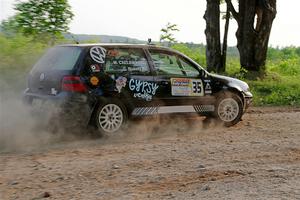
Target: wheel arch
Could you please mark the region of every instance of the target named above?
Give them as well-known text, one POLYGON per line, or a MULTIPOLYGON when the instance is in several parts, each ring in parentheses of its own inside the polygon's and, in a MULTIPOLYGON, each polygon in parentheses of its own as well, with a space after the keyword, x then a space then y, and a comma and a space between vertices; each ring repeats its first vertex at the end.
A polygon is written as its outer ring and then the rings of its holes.
POLYGON ((228 127, 234 125, 240 121, 237 119, 241 119, 242 116, 244 112, 244 100, 243 95, 238 89, 234 88, 223 88, 222 90, 217 93, 216 98, 218 100, 216 100, 214 116, 217 117, 218 117, 218 105, 221 100, 225 98, 230 97, 234 98, 235 97, 239 101, 241 105, 239 106, 240 110, 240 114, 237 116, 240 116, 231 122, 224 122, 224 125, 228 127), (235 96, 232 96, 233 95, 235 96))
POLYGON ((227 87, 223 87, 219 93, 218 91, 218 94, 223 92, 227 92, 225 91, 233 93, 239 96, 242 101, 244 107, 245 103, 245 99, 244 96, 242 92, 242 89, 238 87, 234 86, 225 86, 227 87))
POLYGON ((245 101, 244 98, 244 97, 241 90, 236 89, 238 88, 231 87, 227 89, 229 90, 227 91, 237 94, 241 99, 243 104, 243 106, 245 102, 243 101, 245 101))

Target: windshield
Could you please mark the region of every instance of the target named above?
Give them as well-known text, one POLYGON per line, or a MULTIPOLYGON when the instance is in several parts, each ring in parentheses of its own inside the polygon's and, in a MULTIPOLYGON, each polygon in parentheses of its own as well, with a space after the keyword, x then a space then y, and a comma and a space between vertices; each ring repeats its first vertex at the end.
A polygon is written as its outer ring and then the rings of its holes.
POLYGON ((34 71, 39 70, 37 71, 46 70, 72 70, 78 59, 82 50, 78 47, 55 47, 48 50, 48 51, 35 65, 33 69, 34 71))

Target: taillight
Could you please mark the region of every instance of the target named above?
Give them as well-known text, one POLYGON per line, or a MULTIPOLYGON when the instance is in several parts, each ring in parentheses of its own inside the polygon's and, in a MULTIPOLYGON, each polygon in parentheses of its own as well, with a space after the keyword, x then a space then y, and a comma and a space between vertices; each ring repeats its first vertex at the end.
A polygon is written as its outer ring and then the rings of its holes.
POLYGON ((62 85, 62 90, 66 91, 77 92, 86 92, 87 90, 86 86, 84 84, 81 80, 79 76, 65 76, 64 78, 63 76, 62 85))

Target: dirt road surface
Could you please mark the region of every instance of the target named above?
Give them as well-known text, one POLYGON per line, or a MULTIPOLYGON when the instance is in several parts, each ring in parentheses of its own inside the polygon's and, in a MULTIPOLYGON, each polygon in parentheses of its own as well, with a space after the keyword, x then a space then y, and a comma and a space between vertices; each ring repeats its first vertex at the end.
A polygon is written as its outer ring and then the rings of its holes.
POLYGON ((72 199, 76 200, 101 199, 262 199, 300 199, 300 114, 299 109, 283 108, 254 108, 245 115, 242 122, 231 128, 216 127, 212 123, 206 130, 202 124, 202 119, 194 118, 183 122, 179 119, 171 120, 166 123, 158 123, 151 119, 141 122, 125 136, 109 139, 80 139, 64 140, 24 151, 20 150, 0 153, 0 200, 13 199, 72 199))

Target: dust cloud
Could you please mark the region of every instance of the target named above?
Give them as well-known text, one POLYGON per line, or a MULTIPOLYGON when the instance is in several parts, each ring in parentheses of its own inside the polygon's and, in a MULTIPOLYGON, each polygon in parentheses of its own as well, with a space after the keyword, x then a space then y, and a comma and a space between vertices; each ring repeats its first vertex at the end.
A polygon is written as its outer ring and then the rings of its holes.
POLYGON ((1 92, 0 107, 0 152, 25 151, 35 150, 41 148, 50 147, 51 145, 68 142, 71 143, 81 142, 80 146, 87 143, 82 142, 83 139, 93 140, 96 145, 119 142, 129 142, 143 140, 148 140, 171 136, 189 133, 190 134, 197 133, 205 128, 201 119, 200 121, 198 116, 174 116, 167 116, 147 117, 143 119, 137 119, 129 121, 128 125, 121 131, 112 136, 99 137, 94 129, 94 134, 88 134, 87 130, 82 130, 81 134, 65 131, 62 126, 59 130, 54 131, 48 128, 52 127, 51 114, 45 111, 42 115, 34 113, 30 107, 25 105, 22 101, 22 94, 6 94, 1 92), (91 135, 97 136, 92 138, 91 135))
POLYGON ((196 114, 180 115, 172 115, 166 115, 150 116, 139 119, 130 120, 127 126, 119 133, 115 136, 106 137, 106 141, 113 142, 131 142, 149 140, 156 139, 160 139, 177 136, 179 137, 183 135, 196 135, 202 132, 207 131, 213 131, 223 127, 215 121, 209 121, 204 117, 202 117, 196 114))
POLYGON ((76 133, 74 128, 68 131, 59 125, 57 130, 50 129, 58 125, 53 123, 52 118, 53 114, 50 109, 37 113, 33 112, 30 106, 26 106, 22 101, 22 91, 18 89, 14 90, 14 85, 9 85, 2 80, 0 80, 1 87, 0 96, 0 152, 25 151, 30 151, 42 148, 46 148, 63 143, 64 147, 68 142, 68 145, 77 144, 79 147, 88 143, 98 145, 112 143, 129 142, 143 140, 148 140, 171 136, 185 134, 197 134, 202 131, 205 130, 207 125, 203 119, 197 115, 181 116, 174 116, 164 115, 139 119, 130 120, 127 126, 114 135, 99 137, 100 135, 96 130, 87 128, 83 129, 78 129, 76 133), (2 87, 5 83, 7 87, 2 87))
POLYGON ((49 133, 39 128, 43 123, 44 125, 46 119, 35 119, 31 114, 30 109, 23 104, 21 100, 21 95, 17 96, 12 94, 8 95, 1 93, 0 106, 0 151, 11 151, 28 150, 34 147, 45 145, 54 139, 49 133))
POLYGON ((197 115, 181 116, 173 116, 167 115, 146 117, 142 119, 136 119, 130 120, 126 126, 119 132, 114 135, 105 135, 101 138, 99 133, 94 129, 80 129, 75 132, 71 130, 66 131, 63 127, 58 127, 58 130, 53 131, 50 127, 56 126, 51 124, 52 123, 51 118, 53 114, 47 110, 41 113, 34 113, 30 106, 25 105, 22 101, 22 94, 9 94, 1 93, 0 106, 0 152, 25 151, 31 151, 63 143, 69 143, 68 145, 78 144, 78 147, 88 144, 85 142, 96 145, 111 143, 126 143, 136 141, 164 138, 171 136, 178 136, 186 134, 196 134, 207 129, 205 120, 197 115))
MULTIPOLYGON (((38 148, 51 143, 60 138, 60 134, 55 135, 50 133, 45 127, 49 122, 50 115, 34 116, 30 107, 25 105, 22 101, 22 92, 26 85, 25 79, 26 75, 23 73, 23 80, 17 82, 7 81, 3 76, 0 80, 0 152, 26 151, 38 148)), ((19 73, 17 77, 22 77, 19 73)))

